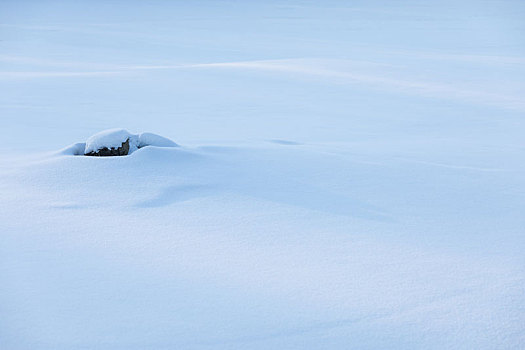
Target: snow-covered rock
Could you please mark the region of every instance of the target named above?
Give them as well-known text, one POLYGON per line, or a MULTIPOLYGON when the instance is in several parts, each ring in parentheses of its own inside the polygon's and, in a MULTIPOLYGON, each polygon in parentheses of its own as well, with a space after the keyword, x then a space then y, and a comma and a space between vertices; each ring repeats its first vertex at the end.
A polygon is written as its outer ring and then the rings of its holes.
POLYGON ((175 147, 179 145, 167 138, 151 133, 132 134, 128 131, 124 129, 109 129, 100 132, 90 137, 86 142, 84 151, 84 155, 105 156, 118 156, 131 154, 139 148, 148 146, 167 147, 175 147))

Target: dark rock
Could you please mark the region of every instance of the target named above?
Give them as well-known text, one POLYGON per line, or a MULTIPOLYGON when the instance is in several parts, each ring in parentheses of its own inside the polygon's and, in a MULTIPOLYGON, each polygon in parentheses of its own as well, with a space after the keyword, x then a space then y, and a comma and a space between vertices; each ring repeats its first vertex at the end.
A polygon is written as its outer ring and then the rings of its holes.
POLYGON ((122 143, 121 147, 108 149, 109 148, 105 147, 96 151, 92 151, 88 153, 85 154, 85 156, 123 156, 128 155, 129 151, 129 138, 124 142, 122 143))

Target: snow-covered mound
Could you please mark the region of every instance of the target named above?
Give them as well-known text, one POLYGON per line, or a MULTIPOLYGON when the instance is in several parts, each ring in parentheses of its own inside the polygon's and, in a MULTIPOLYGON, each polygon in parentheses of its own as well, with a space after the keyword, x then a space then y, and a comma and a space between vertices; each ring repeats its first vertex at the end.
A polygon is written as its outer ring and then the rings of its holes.
POLYGON ((179 146, 176 143, 169 139, 156 134, 145 132, 147 133, 142 133, 138 135, 138 148, 141 148, 146 146, 167 147, 175 147, 179 146))
POLYGON ((91 136, 87 141, 84 148, 83 153, 87 154, 91 152, 95 152, 101 149, 106 148, 110 149, 119 147, 129 139, 129 155, 139 148, 148 146, 165 147, 175 147, 179 145, 167 138, 151 133, 132 134, 128 131, 124 129, 116 129, 111 129, 105 130, 91 136))

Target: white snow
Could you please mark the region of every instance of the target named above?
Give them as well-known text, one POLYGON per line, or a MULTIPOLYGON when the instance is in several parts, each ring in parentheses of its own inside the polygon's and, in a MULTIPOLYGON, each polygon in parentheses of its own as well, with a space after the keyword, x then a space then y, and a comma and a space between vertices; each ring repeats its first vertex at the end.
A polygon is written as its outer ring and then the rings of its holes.
POLYGON ((59 2, 3 1, 0 7, 1 46, 0 101, 0 346, 1 350, 145 349, 521 349, 525 343, 525 126, 523 93, 525 86, 524 4, 520 1, 436 1, 414 2, 361 1, 167 2, 163 1, 59 2), (129 136, 138 149, 125 157, 81 157, 85 150, 119 145, 129 136))

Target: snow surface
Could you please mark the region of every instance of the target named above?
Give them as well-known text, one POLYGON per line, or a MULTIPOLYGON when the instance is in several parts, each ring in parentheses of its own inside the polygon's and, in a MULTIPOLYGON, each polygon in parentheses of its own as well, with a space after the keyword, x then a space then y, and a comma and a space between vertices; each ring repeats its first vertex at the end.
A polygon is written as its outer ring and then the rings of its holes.
POLYGON ((520 1, 321 1, 214 2, 116 1, 1 1, 0 6, 1 46, 0 93, 0 350, 137 349, 525 349, 525 219, 525 81, 524 4, 520 1), (126 157, 80 157, 90 135, 115 126, 154 132, 179 142, 181 148, 148 133, 136 137, 164 147, 142 147, 126 157))

